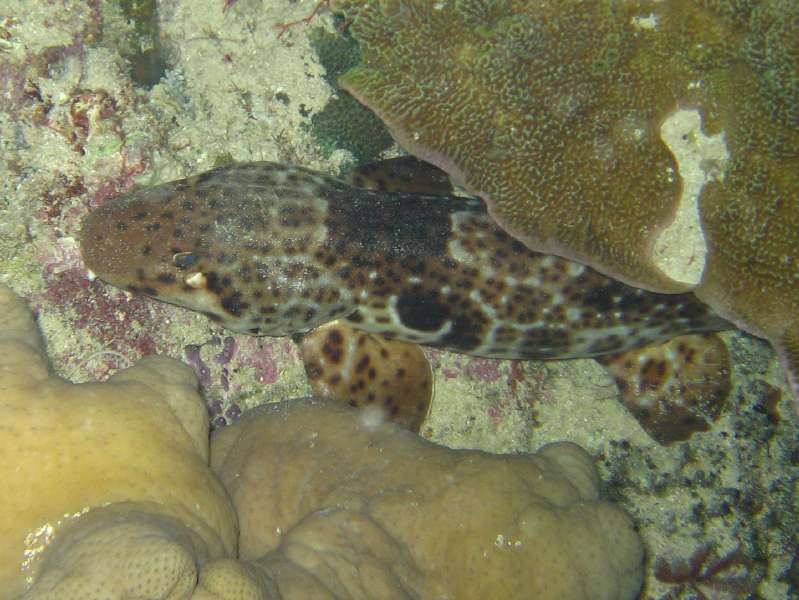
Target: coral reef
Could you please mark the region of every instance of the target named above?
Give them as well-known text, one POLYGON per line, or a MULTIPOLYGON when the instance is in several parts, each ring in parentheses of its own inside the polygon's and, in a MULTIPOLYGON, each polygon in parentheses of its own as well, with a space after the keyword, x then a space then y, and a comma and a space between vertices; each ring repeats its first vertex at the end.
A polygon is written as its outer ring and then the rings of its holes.
MULTIPOLYGON (((88 278, 76 246, 79 223, 88 211, 134 186, 157 183, 215 166, 219 156, 231 160, 278 160, 336 173, 351 156, 339 150, 324 160, 307 127, 331 94, 304 27, 292 28, 278 41, 274 23, 306 17, 310 4, 290 1, 173 0, 159 3, 159 36, 170 60, 165 76, 150 89, 136 85, 115 41, 133 31, 131 23, 113 16, 113 2, 62 3, 43 0, 5 0, 0 14, 0 278, 28 298, 44 334, 54 370, 74 381, 101 380, 151 353, 167 354, 197 368, 215 427, 229 423, 253 406, 270 399, 306 396, 311 392, 296 347, 291 341, 231 335, 179 309, 124 294, 88 278)), ((620 403, 614 381, 592 360, 545 363, 488 360, 436 351, 425 351, 433 365, 435 398, 421 435, 447 446, 510 453, 530 452, 549 441, 570 439, 600 458, 599 469, 611 495, 631 514, 648 549, 646 598, 658 598, 681 585, 661 582, 653 575, 656 560, 685 556, 703 543, 713 543, 721 557, 742 541, 748 564, 760 559, 767 567, 753 572, 759 597, 776 600, 797 596, 796 532, 799 509, 796 426, 778 366, 766 345, 746 336, 724 334, 733 362, 733 392, 709 430, 667 447, 657 445, 620 403)), ((728 7, 751 5, 749 1, 708 0, 703 4, 723 11, 730 26, 743 25, 748 17, 728 7)), ((776 37, 767 44, 751 44, 751 57, 774 55, 776 37)), ((223 563, 200 581, 219 582, 227 572, 223 563)), ((319 14, 315 23, 329 27, 329 14, 319 14)), ((15 417, 4 413, 5 425, 15 417)))
POLYGON ((0 524, 0 586, 3 598, 13 598, 27 589, 25 599, 110 597, 186 597, 193 588, 199 564, 213 558, 233 555, 236 549, 237 521, 226 493, 208 467, 208 427, 205 409, 196 389, 196 378, 189 367, 166 357, 148 357, 129 369, 116 373, 108 382, 73 385, 52 374, 33 318, 25 304, 5 286, 0 286, 0 362, 2 396, 0 410, 8 419, 0 439, 0 450, 5 458, 0 471, 4 485, 4 510, 0 524))
POLYGON ((231 494, 241 523, 240 556, 274 578, 281 591, 291 585, 317 593, 298 597, 437 598, 594 598, 636 598, 641 582, 642 545, 625 514, 598 498, 598 481, 589 457, 574 444, 550 444, 533 455, 498 456, 472 451, 455 451, 432 444, 393 424, 369 425, 348 408, 309 400, 263 406, 212 437, 212 465, 231 494))
POLYGON ((0 328, 2 411, 15 417, 0 439, 0 452, 20 459, 3 461, 2 478, 9 492, 0 526, 0 582, 3 598, 79 600, 134 597, 161 600, 273 597, 402 598, 455 595, 461 598, 524 598, 534 591, 539 598, 634 598, 642 583, 643 546, 624 512, 599 498, 599 482, 589 455, 572 443, 550 444, 533 456, 497 456, 436 446, 393 424, 375 424, 350 409, 314 400, 273 404, 214 434, 211 446, 212 462, 230 497, 208 467, 208 426, 192 370, 168 357, 150 356, 103 383, 71 384, 51 374, 31 312, 9 288, 0 285, 0 328), (235 509, 242 527, 238 539, 235 509))
MULTIPOLYGON (((340 94, 329 100, 321 110, 312 115, 309 129, 323 151, 328 155, 337 149, 343 148, 351 152, 357 164, 371 159, 392 145, 393 140, 383 124, 373 113, 364 107, 347 94, 340 94)), ((313 28, 309 34, 310 43, 325 70, 325 80, 335 88, 337 78, 360 61, 360 53, 357 45, 352 39, 333 34, 321 28, 313 28)))
MULTIPOLYGON (((340 84, 382 117, 399 143, 418 156, 441 166, 472 192, 484 198, 497 222, 532 248, 573 258, 632 284, 664 291, 685 290, 698 281, 663 266, 654 253, 659 239, 692 201, 707 248, 706 268, 696 293, 720 313, 747 331, 767 338, 780 353, 799 398, 799 276, 797 272, 799 240, 799 79, 796 75, 799 38, 795 35, 799 5, 789 0, 759 2, 698 2, 691 0, 616 2, 533 2, 517 0, 432 3, 419 0, 336 0, 332 7, 352 21, 351 34, 362 44, 364 63, 341 77, 340 84), (705 132, 723 135, 730 159, 705 161, 701 168, 712 173, 696 199, 681 198, 681 173, 660 129, 682 106, 700 112, 705 132)), ((695 262, 702 257, 690 253, 685 262, 695 262)))
MULTIPOLYGON (((220 3, 208 1, 206 7, 176 3, 159 7, 159 32, 164 52, 174 59, 167 74, 150 89, 144 89, 131 78, 128 50, 150 47, 155 30, 144 27, 153 20, 152 2, 124 2, 132 10, 144 11, 127 18, 118 2, 86 3, 69 7, 39 1, 12 0, 0 8, 0 144, 2 148, 0 222, 0 274, 31 300, 40 317, 56 372, 76 380, 102 378, 152 352, 183 358, 188 347, 196 347, 209 368, 204 387, 210 401, 222 403, 222 413, 244 409, 255 392, 269 387, 279 396, 308 394, 302 364, 288 342, 239 340, 240 351, 224 364, 215 360, 214 333, 202 322, 119 293, 88 279, 75 240, 84 213, 134 185, 181 171, 201 162, 251 153, 311 165, 320 158, 300 126, 310 122, 299 110, 318 111, 330 94, 306 41, 290 49, 272 37, 251 36, 248 26, 267 32, 277 17, 291 14, 281 5, 259 12, 254 22, 235 5, 225 14, 220 3), (249 112, 240 102, 249 97, 249 112)), ((347 154, 339 151, 326 164, 331 168, 347 154)))
MULTIPOLYGON (((796 537, 799 502, 796 493, 799 443, 795 424, 789 423, 794 414, 786 400, 779 400, 779 411, 772 412, 774 389, 764 383, 756 368, 746 373, 742 387, 733 393, 713 429, 712 441, 697 433, 690 441, 674 445, 674 452, 649 451, 641 454, 625 440, 612 441, 606 446, 607 458, 599 461, 610 469, 603 472, 609 496, 627 506, 648 543, 648 574, 643 597, 649 600, 667 600, 679 598, 749 598, 779 599, 796 596, 796 537), (658 528, 658 536, 648 535, 652 527, 658 528)), ((766 355, 765 344, 736 333, 731 344, 733 355, 745 352, 766 355)), ((744 374, 733 373, 733 382, 744 374)), ((758 359, 753 357, 746 362, 755 363, 758 359)))

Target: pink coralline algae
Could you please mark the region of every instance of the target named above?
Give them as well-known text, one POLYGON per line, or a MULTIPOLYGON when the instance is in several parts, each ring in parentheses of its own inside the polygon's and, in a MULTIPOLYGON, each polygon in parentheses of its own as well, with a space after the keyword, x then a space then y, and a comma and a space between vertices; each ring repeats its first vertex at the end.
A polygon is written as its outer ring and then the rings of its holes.
POLYGON ((259 340, 256 348, 249 351, 241 357, 241 366, 250 367, 255 371, 255 377, 257 382, 262 385, 269 385, 275 383, 278 379, 279 374, 276 362, 274 344, 280 342, 267 342, 259 340))
MULTIPOLYGON (((48 285, 44 292, 34 298, 37 312, 46 311, 57 314, 75 329, 84 331, 100 345, 103 350, 128 357, 145 356, 157 352, 160 348, 151 330, 150 325, 162 309, 141 298, 127 298, 122 292, 112 292, 98 282, 88 282, 83 270, 74 268, 55 273, 51 264, 45 267, 45 279, 48 285)), ((80 356, 69 353, 57 358, 62 367, 78 367, 82 360, 80 356)), ((93 375, 107 375, 107 367, 102 367, 93 375)))
POLYGON ((505 375, 500 368, 501 363, 496 360, 480 358, 473 358, 466 364, 465 373, 469 377, 491 383, 499 380, 505 375))
POLYGON ((275 384, 280 379, 280 370, 278 362, 286 356, 292 358, 288 348, 291 343, 275 340, 212 334, 201 344, 190 344, 184 347, 182 353, 183 360, 194 368, 208 402, 208 407, 212 428, 218 428, 235 421, 242 410, 241 405, 242 399, 250 397, 264 386, 275 384))
POLYGON ((37 11, 0 20, 0 130, 10 143, 4 150, 4 191, 10 200, 1 207, 3 228, 1 259, 3 271, 17 289, 26 293, 49 330, 56 368, 70 375, 82 370, 101 379, 126 361, 149 353, 171 351, 170 341, 151 326, 165 313, 146 301, 131 298, 89 280, 75 242, 80 221, 88 209, 132 186, 134 177, 146 170, 158 131, 146 100, 137 95, 128 81, 99 43, 104 29, 99 1, 80 3, 36 3, 37 11), (52 42, 45 36, 52 29, 52 42))

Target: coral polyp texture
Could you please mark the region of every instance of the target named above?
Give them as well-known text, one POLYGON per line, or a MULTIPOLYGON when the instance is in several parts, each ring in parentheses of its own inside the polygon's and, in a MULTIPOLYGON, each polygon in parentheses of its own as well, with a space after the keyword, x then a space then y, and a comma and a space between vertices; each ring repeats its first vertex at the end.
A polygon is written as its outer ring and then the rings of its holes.
POLYGON ((299 400, 266 405, 244 415, 238 422, 213 434, 210 461, 231 495, 241 523, 240 558, 272 579, 284 598, 457 598, 464 600, 488 598, 519 599, 631 599, 637 597, 642 581, 643 546, 627 515, 599 497, 599 480, 589 455, 573 443, 552 443, 533 454, 498 455, 439 447, 392 423, 375 424, 347 407, 316 401, 299 400))
POLYGON ((332 8, 351 21, 350 32, 361 44, 364 62, 341 77, 340 84, 385 120, 396 140, 412 153, 447 170, 466 189, 482 197, 500 225, 534 249, 573 258, 630 284, 666 292, 697 288, 698 296, 745 330, 770 340, 788 367, 795 392, 799 355, 799 82, 797 75, 799 5, 791 0, 760 2, 670 0, 666 1, 596 2, 519 0, 430 2, 423 0, 335 0, 332 8), (675 121, 699 113, 700 127, 685 136, 695 142, 696 168, 689 173, 688 161, 667 136, 675 121), (720 140, 722 150, 702 153, 720 140), (685 253, 687 235, 692 251, 685 253))
POLYGON ((188 598, 195 586, 199 564, 214 558, 234 555, 236 547, 237 520, 224 489, 208 468, 208 423, 192 370, 167 357, 149 357, 103 383, 71 384, 52 374, 41 340, 28 307, 8 288, 0 284, 0 410, 7 418, 0 441, 4 509, 0 524, 0 598, 91 600, 102 598, 188 598))

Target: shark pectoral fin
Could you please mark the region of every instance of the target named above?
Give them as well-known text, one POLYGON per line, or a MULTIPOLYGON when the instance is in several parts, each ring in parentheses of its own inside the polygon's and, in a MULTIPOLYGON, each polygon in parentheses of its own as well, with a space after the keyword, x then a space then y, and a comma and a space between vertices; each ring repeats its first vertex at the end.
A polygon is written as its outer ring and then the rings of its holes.
POLYGON ((663 445, 688 439, 695 432, 708 430, 711 423, 717 419, 731 390, 729 353, 718 335, 710 333, 679 336, 662 344, 648 346, 618 355, 601 356, 595 359, 608 369, 616 381, 623 402, 651 437, 663 445))
POLYGON ((393 340, 354 329, 338 321, 333 321, 310 332, 299 340, 300 351, 311 386, 317 396, 346 404, 371 412, 380 420, 391 420, 417 433, 428 412, 432 400, 433 382, 431 367, 421 348, 415 344, 393 340))

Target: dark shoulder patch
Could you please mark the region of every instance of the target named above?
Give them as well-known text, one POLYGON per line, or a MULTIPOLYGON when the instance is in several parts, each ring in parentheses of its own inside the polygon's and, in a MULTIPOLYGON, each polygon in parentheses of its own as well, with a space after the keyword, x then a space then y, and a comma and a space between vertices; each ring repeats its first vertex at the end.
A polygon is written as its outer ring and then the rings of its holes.
POLYGON ((324 189, 324 196, 328 203, 328 212, 325 224, 328 228, 328 247, 339 254, 349 248, 371 255, 399 261, 408 258, 444 258, 448 251, 447 244, 451 236, 450 225, 453 212, 465 210, 474 212, 463 199, 455 197, 441 197, 425 195, 393 193, 378 193, 351 188, 343 185, 324 189))
POLYGON ((431 290, 425 290, 419 286, 413 286, 404 290, 397 299, 397 311, 402 324, 407 328, 429 332, 439 330, 450 316, 450 311, 437 293, 431 290))

